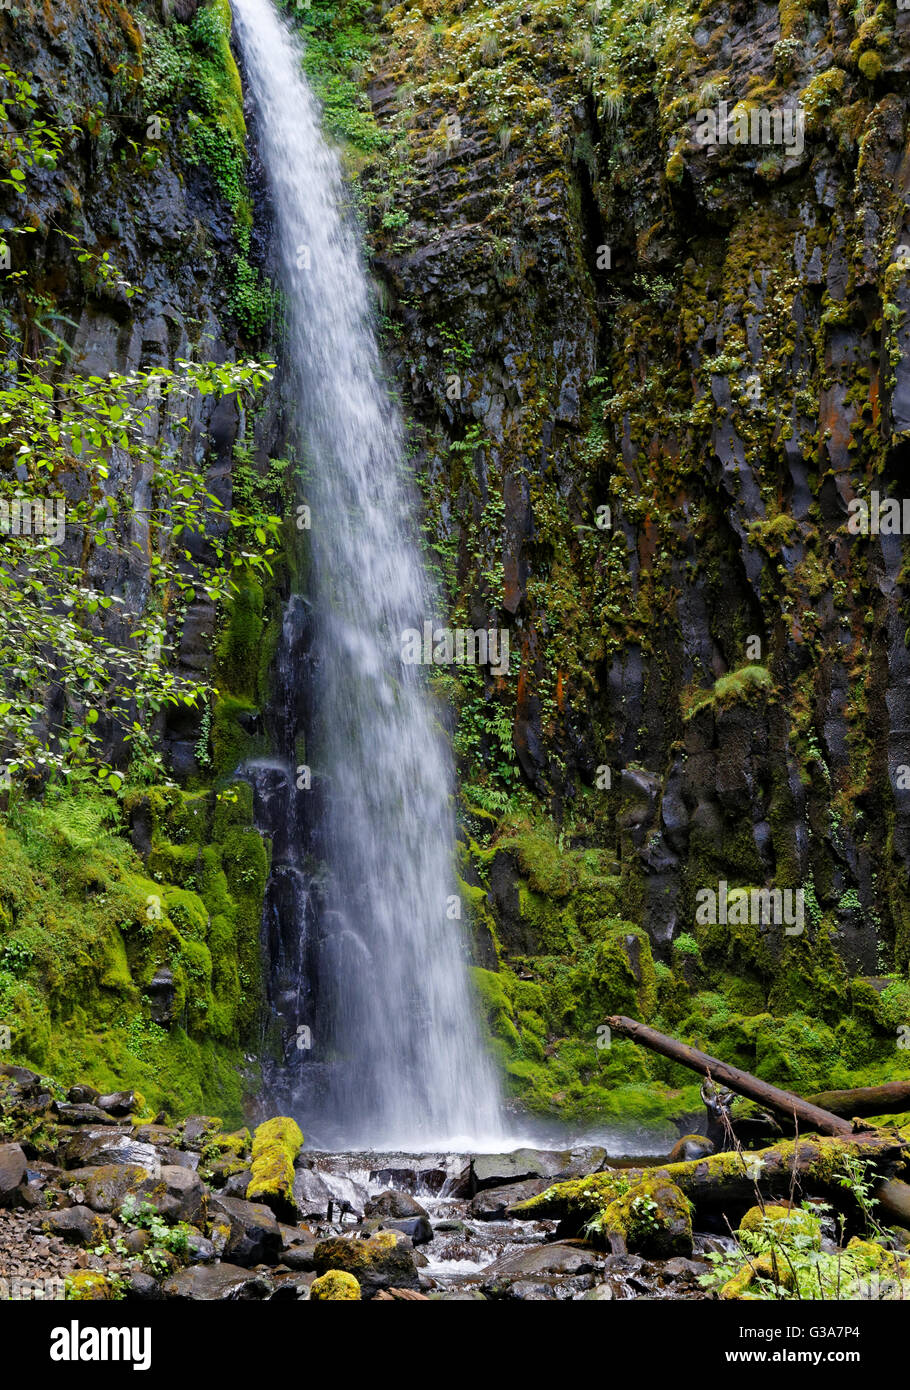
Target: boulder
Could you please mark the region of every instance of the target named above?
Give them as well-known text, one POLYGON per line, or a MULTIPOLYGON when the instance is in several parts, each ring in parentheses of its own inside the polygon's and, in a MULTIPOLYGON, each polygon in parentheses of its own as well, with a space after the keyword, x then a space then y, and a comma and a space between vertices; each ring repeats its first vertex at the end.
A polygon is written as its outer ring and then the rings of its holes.
POLYGON ((295 1177, 294 1162, 303 1144, 303 1136, 295 1120, 285 1117, 276 1117, 257 1127, 253 1136, 251 1174, 246 1196, 248 1201, 265 1203, 281 1218, 291 1220, 296 1218, 298 1211, 294 1195, 295 1177))
POLYGON ((78 1084, 69 1088, 67 1095, 67 1099, 71 1104, 78 1105, 86 1104, 93 1105, 97 1105, 98 1099, 100 1093, 94 1088, 85 1084, 78 1084))
POLYGON ((536 1178, 517 1183, 482 1190, 475 1195, 470 1204, 469 1213, 474 1218, 485 1221, 497 1221, 506 1219, 512 1205, 537 1195, 550 1185, 549 1180, 545 1178, 536 1178))
POLYGON ((671 1163, 696 1160, 709 1156, 715 1152, 715 1144, 704 1135, 689 1134, 681 1137, 671 1150, 667 1161, 671 1163))
POLYGON ((70 1125, 89 1124, 116 1125, 116 1120, 110 1115, 96 1105, 89 1103, 72 1103, 55 1101, 52 1107, 60 1123, 70 1125))
POLYGON ((380 1229, 385 1230, 396 1230, 407 1236, 413 1244, 417 1245, 430 1242, 433 1238, 433 1229, 427 1216, 416 1216, 396 1218, 392 1217, 383 1219, 380 1229))
POLYGON ((78 1133, 66 1144, 61 1157, 63 1165, 68 1168, 100 1166, 112 1164, 127 1164, 143 1166, 154 1178, 160 1174, 160 1161, 152 1145, 135 1140, 122 1131, 111 1129, 102 1131, 85 1130, 78 1133))
POLYGON ((90 1170, 84 1175, 77 1170, 72 1176, 73 1183, 80 1183, 85 1193, 85 1204, 97 1212, 112 1213, 119 1211, 125 1198, 129 1195, 135 1195, 144 1190, 155 1180, 146 1168, 133 1164, 105 1164, 90 1170))
POLYGON ((10 1204, 15 1191, 25 1179, 27 1166, 25 1154, 17 1143, 0 1144, 0 1207, 10 1204))
POLYGON ((302 1218, 311 1217, 325 1219, 329 1202, 333 1199, 333 1193, 319 1171, 315 1169, 306 1168, 297 1170, 294 1180, 293 1196, 298 1215, 302 1218))
POLYGON ((429 1212, 409 1193, 392 1189, 388 1189, 366 1203, 364 1213, 365 1218, 380 1217, 404 1218, 413 1217, 427 1217, 429 1212))
POLYGON ((331 1270, 342 1270, 356 1277, 365 1297, 369 1298, 381 1288, 399 1287, 418 1288, 418 1278, 413 1249, 409 1238, 396 1231, 380 1231, 365 1239, 355 1235, 335 1237, 318 1243, 314 1252, 314 1264, 318 1273, 326 1273, 331 1270))
POLYGON ((609 1243, 614 1253, 633 1252, 649 1258, 665 1259, 676 1255, 690 1256, 692 1252, 692 1206, 676 1184, 659 1169, 633 1184, 628 1191, 616 1197, 606 1205, 597 1222, 598 1231, 609 1243))
POLYGON ((361 1299, 361 1289, 358 1280, 351 1274, 342 1270, 331 1270, 313 1280, 310 1286, 310 1301, 355 1301, 361 1299))
POLYGON ((205 1190, 200 1178, 191 1169, 174 1165, 166 1165, 161 1167, 159 1179, 146 1187, 144 1200, 150 1203, 169 1221, 195 1223, 203 1213, 205 1190))
POLYGON ((281 1231, 272 1211, 265 1205, 213 1194, 209 1200, 210 1217, 212 1224, 212 1240, 218 1255, 228 1261, 247 1267, 262 1263, 273 1264, 278 1262, 282 1245, 281 1231))
POLYGON ((501 1154, 487 1154, 474 1156, 471 1162, 471 1181, 473 1194, 491 1187, 509 1185, 534 1178, 567 1179, 583 1176, 597 1170, 606 1159, 606 1150, 599 1147, 588 1147, 571 1150, 553 1151, 524 1148, 501 1154))
POLYGON ((116 1223, 108 1216, 97 1213, 87 1206, 78 1205, 60 1210, 48 1212, 43 1219, 44 1228, 50 1234, 60 1237, 67 1243, 88 1246, 98 1245, 110 1238, 116 1230, 116 1223))
POLYGON ((115 1117, 124 1117, 129 1115, 136 1109, 136 1096, 134 1091, 122 1091, 99 1096, 96 1103, 100 1109, 115 1117))
POLYGON ((166 1279, 161 1286, 162 1296, 167 1299, 182 1299, 198 1301, 255 1301, 264 1300, 272 1290, 268 1280, 259 1275, 252 1275, 249 1270, 230 1263, 197 1264, 182 1270, 166 1279))

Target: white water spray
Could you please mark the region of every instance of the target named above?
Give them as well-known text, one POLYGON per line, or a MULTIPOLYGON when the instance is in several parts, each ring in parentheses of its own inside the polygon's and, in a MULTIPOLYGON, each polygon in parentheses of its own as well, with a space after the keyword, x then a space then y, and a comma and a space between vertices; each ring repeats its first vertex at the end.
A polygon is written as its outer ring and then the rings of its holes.
POLYGON ((383 386, 366 276, 356 238, 341 213, 343 186, 337 159, 322 137, 317 106, 302 73, 300 48, 268 0, 232 0, 275 219, 276 259, 287 304, 286 362, 298 405, 298 430, 310 464, 313 636, 309 659, 315 726, 311 761, 326 790, 321 842, 329 878, 322 890, 319 1000, 312 1059, 304 1055, 296 1073, 299 1117, 349 1147, 487 1147, 503 1134, 497 1081, 476 1021, 453 871, 455 837, 450 756, 418 668, 401 663, 401 634, 434 616, 435 608, 413 532, 418 505, 405 465, 401 424, 383 386), (310 1066, 322 1079, 316 1089, 306 1081, 310 1066))

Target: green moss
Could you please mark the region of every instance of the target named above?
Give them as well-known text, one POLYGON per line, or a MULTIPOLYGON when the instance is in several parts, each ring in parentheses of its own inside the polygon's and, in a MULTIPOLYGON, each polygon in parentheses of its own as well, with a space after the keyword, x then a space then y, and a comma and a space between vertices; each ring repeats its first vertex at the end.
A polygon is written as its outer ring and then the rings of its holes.
POLYGON ((251 1177, 246 1196, 248 1200, 263 1202, 277 1211, 296 1215, 296 1206, 293 1195, 294 1179, 294 1162, 303 1144, 303 1135, 295 1121, 286 1117, 276 1117, 260 1125, 253 1135, 251 1177))
POLYGON ((310 1287, 310 1301, 347 1301, 360 1300, 361 1296, 360 1284, 352 1274, 341 1270, 331 1270, 314 1280, 310 1287))

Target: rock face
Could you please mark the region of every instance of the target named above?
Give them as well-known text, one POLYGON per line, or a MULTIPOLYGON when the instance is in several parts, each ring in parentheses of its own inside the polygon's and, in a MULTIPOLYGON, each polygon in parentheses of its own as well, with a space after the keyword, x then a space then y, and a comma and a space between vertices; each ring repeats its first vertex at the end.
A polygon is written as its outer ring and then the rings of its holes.
MULTIPOLYGON (((503 1002, 489 1002, 490 1025, 522 1074, 512 1084, 533 1103, 571 1086, 571 1068, 544 1054, 541 1038, 593 1033, 609 1012, 656 1009, 651 958, 674 972, 661 986, 683 1020, 687 993, 729 987, 733 1015, 771 1015, 764 1036, 740 1036, 786 1085, 824 1066, 772 1041, 784 1017, 808 1013, 833 1029, 826 999, 875 1014, 873 1052, 884 1057, 891 1020, 869 995, 879 950, 902 976, 910 959, 910 806, 906 574, 900 537, 847 526, 873 493, 900 498, 910 426, 910 233, 905 192, 909 13, 900 9, 867 23, 832 3, 810 10, 779 6, 592 7, 561 32, 546 7, 488 9, 470 1, 428 23, 413 5, 389 11, 369 75, 374 117, 395 155, 374 155, 363 177, 373 249, 425 495, 428 527, 445 565, 451 624, 508 631, 510 672, 451 671, 458 748, 476 854, 467 867, 478 963, 501 976, 503 1002), (803 892, 800 920, 696 918, 701 891, 721 884, 803 892), (630 922, 646 936, 614 972, 580 971, 559 1001, 550 995, 555 959, 572 966, 612 918, 630 922), (517 783, 538 793, 536 810, 493 823, 517 783)), ((851 1033, 847 1065, 862 1067, 865 1043, 851 1033)))

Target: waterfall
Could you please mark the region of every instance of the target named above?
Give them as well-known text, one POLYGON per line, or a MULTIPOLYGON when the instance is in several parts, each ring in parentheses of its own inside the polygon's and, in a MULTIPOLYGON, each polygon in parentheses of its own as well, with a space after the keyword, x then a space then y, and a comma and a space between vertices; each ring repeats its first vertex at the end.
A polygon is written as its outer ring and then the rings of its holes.
POLYGON ((286 303, 285 369, 292 381, 300 442, 308 463, 311 565, 306 602, 296 595, 285 614, 278 662, 281 702, 279 762, 253 772, 278 836, 265 918, 279 966, 271 1002, 286 1031, 305 1041, 291 1052, 279 1082, 311 1140, 348 1147, 486 1146, 502 1134, 497 1080, 477 1024, 454 874, 453 773, 449 749, 418 667, 401 663, 402 634, 435 617, 436 605, 421 560, 415 532, 418 502, 405 462, 402 426, 383 383, 368 283, 356 236, 343 213, 344 191, 338 160, 321 135, 318 108, 302 72, 300 47, 268 0, 231 0, 274 214, 273 251, 286 303), (303 681, 307 683, 306 763, 313 766, 313 788, 297 791, 294 711, 303 681))

